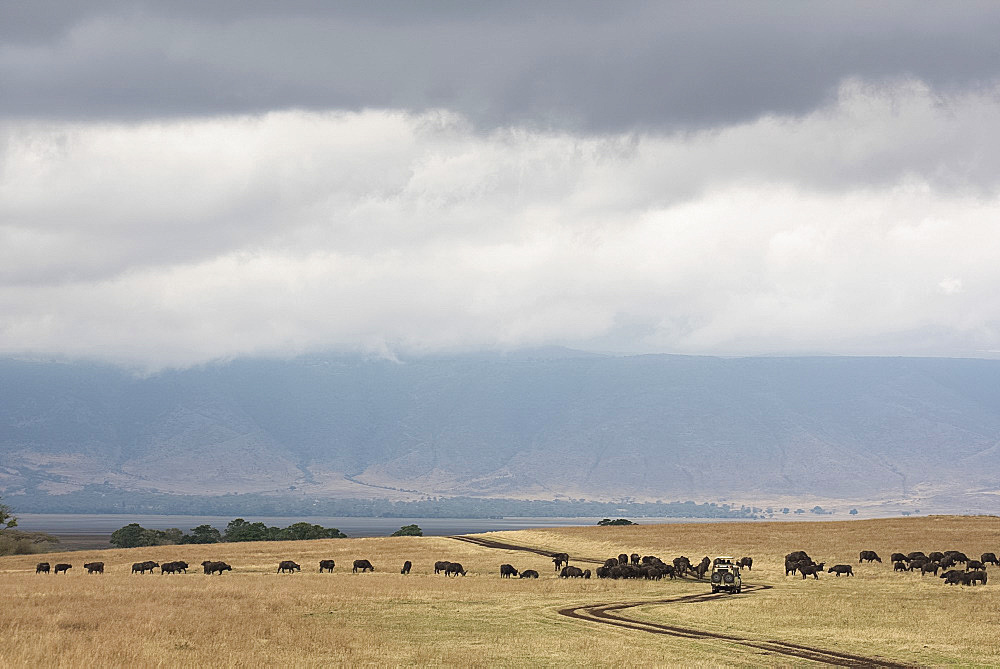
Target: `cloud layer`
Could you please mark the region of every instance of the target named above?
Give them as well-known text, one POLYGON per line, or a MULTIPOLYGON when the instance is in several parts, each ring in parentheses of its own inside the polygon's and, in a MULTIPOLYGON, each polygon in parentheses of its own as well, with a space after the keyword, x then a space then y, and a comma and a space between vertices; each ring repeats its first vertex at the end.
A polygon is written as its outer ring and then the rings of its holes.
POLYGON ((990 148, 1000 141, 1000 88, 985 86, 949 93, 916 78, 894 82, 843 80, 828 103, 802 113, 767 114, 698 130, 597 132, 508 125, 485 132, 476 118, 453 110, 284 111, 144 120, 6 120, 0 127, 0 352, 93 356, 155 368, 247 354, 283 354, 339 348, 385 353, 508 348, 545 344, 627 351, 739 354, 816 352, 875 354, 989 355, 1000 348, 1000 227, 1000 158, 990 148))

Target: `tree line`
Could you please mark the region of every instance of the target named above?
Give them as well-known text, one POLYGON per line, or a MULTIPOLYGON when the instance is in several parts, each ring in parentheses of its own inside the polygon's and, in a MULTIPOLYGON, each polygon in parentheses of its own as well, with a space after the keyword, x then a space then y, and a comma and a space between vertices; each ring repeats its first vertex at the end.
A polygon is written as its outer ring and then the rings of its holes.
POLYGON ((305 522, 298 522, 283 528, 268 526, 261 522, 249 522, 241 517, 230 521, 223 532, 210 525, 204 524, 191 529, 189 533, 183 533, 178 527, 164 530, 144 528, 137 523, 131 523, 113 532, 110 539, 112 545, 121 548, 179 544, 209 544, 225 542, 270 541, 283 541, 340 538, 348 536, 336 528, 327 528, 305 522))

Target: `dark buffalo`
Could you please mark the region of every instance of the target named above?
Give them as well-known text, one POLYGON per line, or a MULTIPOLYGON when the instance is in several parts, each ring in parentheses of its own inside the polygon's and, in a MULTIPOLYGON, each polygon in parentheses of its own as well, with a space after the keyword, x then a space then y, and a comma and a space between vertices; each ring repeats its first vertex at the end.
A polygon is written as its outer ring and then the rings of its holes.
POLYGON ((168 573, 172 574, 182 572, 186 573, 188 565, 185 561, 175 561, 173 562, 168 562, 161 565, 161 574, 168 573))
POLYGON ((995 553, 990 552, 988 553, 982 553, 980 560, 984 565, 987 564, 1000 565, 1000 560, 998 560, 995 553))
POLYGON ((940 565, 945 569, 949 569, 956 564, 956 563, 953 557, 949 555, 944 555, 939 561, 940 565))
POLYGON ((276 573, 293 573, 296 571, 301 571, 300 565, 290 560, 284 560, 279 563, 276 573))
POLYGON ((864 561, 873 562, 873 561, 881 563, 881 559, 875 551, 866 550, 860 552, 859 557, 859 565, 864 561))
POLYGON ((901 561, 895 561, 893 564, 894 571, 907 571, 908 568, 905 562, 901 561))
POLYGON ((899 553, 891 553, 890 561, 894 563, 897 562, 903 562, 908 560, 905 554, 899 553))
POLYGON ((331 559, 328 559, 319 561, 319 570, 321 574, 325 571, 332 573, 335 567, 335 561, 331 559))
POLYGON ((568 564, 569 560, 569 555, 566 553, 554 553, 552 559, 554 566, 554 570, 558 572, 564 564, 568 564))
POLYGON ((222 561, 204 561, 202 564, 205 574, 210 574, 217 573, 220 575, 225 571, 233 571, 230 565, 222 561))
POLYGON ((509 564, 502 564, 499 569, 501 578, 510 578, 513 576, 518 576, 518 570, 509 564))
POLYGON ((684 576, 685 573, 691 569, 691 564, 689 559, 685 555, 672 559, 672 564, 674 565, 677 576, 684 576))
POLYGON ((851 565, 835 565, 827 570, 828 573, 835 573, 838 578, 841 574, 845 574, 848 576, 853 576, 853 569, 851 565))
POLYGON ((370 561, 366 559, 359 559, 353 561, 353 572, 358 572, 359 570, 363 573, 367 571, 374 571, 374 568, 370 561))
POLYGON ((104 574, 104 562, 90 562, 83 565, 86 570, 88 574, 92 574, 97 573, 104 574))
POLYGON ((818 573, 822 572, 824 568, 824 563, 810 564, 799 563, 798 570, 801 574, 803 580, 810 575, 814 577, 814 579, 818 579, 818 573))
POLYGON ((940 578, 944 579, 945 583, 951 585, 963 583, 966 574, 964 571, 956 570, 950 570, 941 574, 940 578))
POLYGON ((403 565, 400 573, 404 575, 408 575, 412 567, 412 561, 406 560, 403 565))
MULTIPOLYGON (((784 567, 785 569, 785 576, 793 575, 797 570, 800 562, 786 559, 784 567)), ((811 562, 803 560, 800 564, 808 564, 811 562)))
POLYGON ((530 570, 525 570, 521 572, 519 578, 538 578, 539 576, 538 572, 534 570, 528 569, 530 570))
POLYGON ((566 566, 561 570, 560 575, 561 578, 583 578, 583 570, 577 567, 573 566, 566 566))
POLYGON ((910 561, 922 558, 922 559, 927 560, 929 558, 921 551, 915 551, 906 555, 906 560, 910 561))
POLYGON ((930 562, 925 556, 920 558, 915 558, 911 560, 908 567, 908 571, 920 570, 926 564, 930 562))
POLYGON ((582 574, 583 579, 590 579, 592 574, 590 569, 585 569, 582 574))
POLYGON ((753 557, 741 557, 737 564, 741 567, 744 567, 751 571, 752 571, 753 557))
POLYGON ((928 573, 932 573, 936 575, 940 567, 940 563, 933 561, 924 563, 921 567, 921 577, 928 573))
POLYGON ((796 562, 807 561, 811 561, 811 559, 805 551, 796 551, 786 555, 785 558, 786 561, 796 562))
POLYGON ((460 574, 464 577, 467 573, 461 563, 451 562, 445 569, 445 576, 456 576, 460 574))
POLYGON ((706 555, 702 560, 697 566, 692 568, 692 570, 696 577, 702 580, 711 567, 711 560, 706 555))
POLYGON ((969 559, 964 553, 960 551, 945 551, 945 557, 951 557, 955 563, 967 563, 969 559))
POLYGON ((607 568, 611 568, 617 566, 618 566, 619 562, 617 558, 610 558, 605 561, 603 566, 607 568))
POLYGON ((983 562, 979 560, 970 560, 966 564, 965 569, 968 571, 977 571, 984 570, 985 566, 983 562))
POLYGON ((629 557, 627 554, 623 553, 618 555, 618 561, 619 565, 625 565, 629 563, 629 557))
POLYGON ((65 573, 72 568, 72 565, 67 563, 57 563, 54 567, 54 573, 59 574, 60 572, 65 573))
POLYGON ((147 572, 152 573, 154 569, 160 566, 156 561, 143 561, 145 562, 135 563, 132 566, 132 574, 138 573, 143 574, 147 572))
POLYGON ((447 567, 450 563, 449 561, 436 561, 434 567, 434 573, 437 574, 445 571, 447 567))
POLYGON ((987 582, 988 579, 986 570, 978 570, 965 573, 965 578, 963 582, 968 585, 976 585, 977 582, 981 582, 984 586, 987 582))
POLYGON ((36 573, 46 573, 46 574, 50 573, 50 563, 46 562, 41 562, 36 565, 36 573))
POLYGON ((944 557, 944 553, 939 551, 935 551, 928 554, 928 559, 932 561, 940 561, 944 557))
POLYGON ((630 555, 630 563, 635 566, 639 565, 640 563, 640 557, 638 553, 634 553, 630 555))

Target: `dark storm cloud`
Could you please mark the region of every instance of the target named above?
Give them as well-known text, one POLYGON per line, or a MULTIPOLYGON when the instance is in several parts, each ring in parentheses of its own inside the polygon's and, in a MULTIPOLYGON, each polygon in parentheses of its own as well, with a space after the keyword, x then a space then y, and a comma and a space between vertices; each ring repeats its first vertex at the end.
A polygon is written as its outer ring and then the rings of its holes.
POLYGON ((439 107, 461 112, 482 126, 523 123, 594 130, 703 127, 752 119, 767 114, 800 115, 828 101, 846 77, 885 82, 917 78, 942 95, 1000 81, 1000 7, 997 3, 843 2, 751 3, 747 2, 397 3, 245 2, 95 3, 11 2, 0 9, 0 114, 20 118, 127 119, 256 112, 287 108, 327 109, 398 108, 416 111, 439 107))

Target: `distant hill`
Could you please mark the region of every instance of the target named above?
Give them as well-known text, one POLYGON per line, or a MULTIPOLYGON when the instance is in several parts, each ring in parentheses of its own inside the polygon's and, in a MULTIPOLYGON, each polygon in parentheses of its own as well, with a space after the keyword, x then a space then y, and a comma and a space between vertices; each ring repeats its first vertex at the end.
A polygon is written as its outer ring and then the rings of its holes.
POLYGON ((316 496, 412 498, 420 495, 654 500, 797 496, 860 500, 915 498, 944 500, 973 491, 991 496, 1000 486, 1000 362, 990 360, 828 357, 731 359, 658 355, 618 357, 560 350, 543 350, 506 355, 455 355, 390 361, 351 356, 311 356, 288 360, 241 360, 143 377, 98 364, 0 360, 0 487, 5 497, 23 492, 60 494, 88 484, 182 494, 265 493, 316 496))

